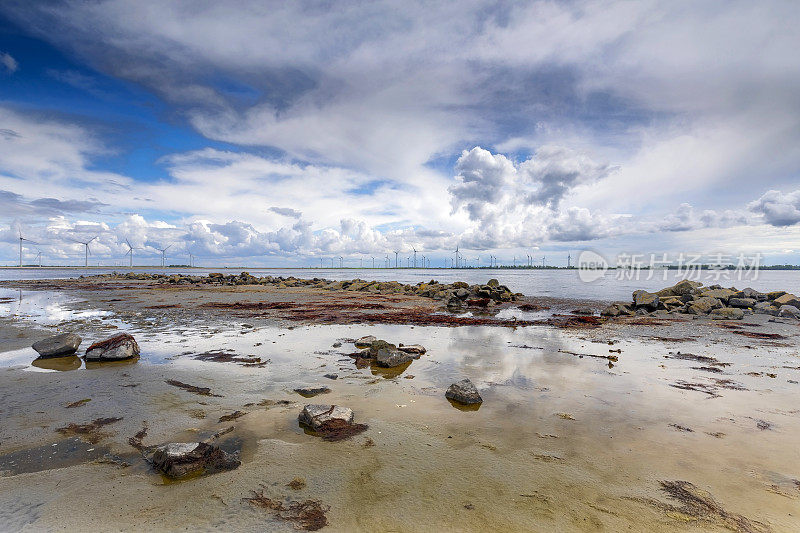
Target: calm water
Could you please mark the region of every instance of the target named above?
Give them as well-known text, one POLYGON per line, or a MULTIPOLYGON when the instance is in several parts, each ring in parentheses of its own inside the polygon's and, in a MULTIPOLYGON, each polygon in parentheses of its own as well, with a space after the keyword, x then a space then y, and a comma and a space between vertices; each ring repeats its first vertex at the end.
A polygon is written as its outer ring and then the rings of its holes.
MULTIPOLYGON (((465 281, 469 283, 484 283, 491 278, 496 278, 516 292, 532 295, 582 299, 615 300, 629 300, 633 291, 639 289, 656 290, 673 284, 685 276, 673 271, 642 272, 637 279, 620 279, 622 272, 608 271, 604 277, 589 283, 581 282, 577 270, 443 269, 247 269, 254 276, 293 276, 301 278, 319 277, 336 280, 359 278, 369 280, 393 280, 412 284, 433 279, 445 283, 456 281, 465 281)), ((700 278, 692 277, 708 285, 718 283, 723 286, 748 287, 763 291, 778 290, 800 293, 800 271, 761 271, 755 276, 739 279, 729 272, 703 272, 700 278)), ((107 273, 115 270, 123 272, 128 270, 119 268, 94 269, 2 268, 0 272, 0 280, 37 279, 55 279, 107 273)), ((243 269, 210 269, 200 268, 190 269, 180 268, 168 269, 135 269, 142 272, 175 274, 180 273, 190 273, 194 275, 205 275, 211 272, 238 273, 243 269)))

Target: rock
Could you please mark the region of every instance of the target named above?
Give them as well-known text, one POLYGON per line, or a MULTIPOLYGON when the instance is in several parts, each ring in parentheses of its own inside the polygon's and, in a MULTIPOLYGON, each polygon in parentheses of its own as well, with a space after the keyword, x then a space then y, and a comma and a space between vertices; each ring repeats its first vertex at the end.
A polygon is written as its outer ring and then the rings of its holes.
POLYGON ((426 348, 418 344, 410 345, 406 345, 400 344, 398 348, 401 351, 411 354, 422 354, 426 353, 426 348))
POLYGON ((373 342, 377 340, 376 336, 368 335, 369 336, 364 336, 356 340, 354 343, 356 347, 362 348, 371 346, 373 342))
POLYGON ((721 307, 723 308, 718 308, 711 311, 711 315, 713 319, 726 320, 724 319, 736 320, 741 320, 744 316, 744 312, 741 308, 727 307, 721 307))
POLYGON ((132 336, 126 333, 121 333, 110 338, 93 344, 86 350, 85 359, 88 361, 111 361, 127 359, 138 356, 140 352, 138 344, 132 336))
POLYGON ((81 337, 73 333, 62 334, 46 338, 33 344, 32 348, 38 353, 41 358, 62 357, 75 354, 82 341, 81 337))
POLYGON ((238 468, 241 463, 236 455, 227 453, 221 450, 216 446, 203 442, 195 442, 191 443, 169 443, 156 447, 148 459, 152 466, 170 478, 179 479, 191 476, 209 474, 238 468))
POLYGON ((452 384, 448 388, 445 394, 446 398, 459 403, 469 405, 478 404, 482 403, 483 400, 474 384, 468 379, 464 379, 460 381, 452 384))
POLYGON ((733 297, 729 299, 728 304, 730 307, 741 308, 751 308, 755 306, 757 302, 754 298, 738 297, 733 297))
POLYGON ((758 302, 753 308, 755 313, 760 314, 769 314, 775 316, 777 316, 779 309, 773 305, 768 301, 758 302))
POLYGON ((352 424, 354 419, 354 413, 350 408, 334 405, 311 404, 305 405, 298 418, 300 423, 307 426, 312 429, 317 430, 323 427, 324 424, 333 421, 340 421, 348 424, 352 424))
POLYGON ((499 288, 500 284, 498 280, 493 278, 494 279, 490 279, 486 284, 488 287, 493 288, 499 288))
POLYGON ((738 292, 736 296, 742 298, 751 298, 757 301, 763 301, 767 299, 767 295, 748 287, 738 292))
POLYGON ((654 312, 657 309, 659 301, 659 297, 655 294, 642 290, 638 290, 633 293, 633 303, 636 308, 644 308, 654 312))
POLYGON ((786 305, 800 308, 800 298, 792 294, 787 293, 778 297, 773 300, 773 305, 780 307, 786 305))
POLYGON ((704 291, 701 294, 702 297, 708 297, 715 298, 719 300, 724 303, 727 303, 730 298, 736 295, 737 291, 721 288, 704 291))
POLYGON ((342 346, 342 343, 337 341, 338 342, 334 342, 332 345, 333 348, 338 348, 342 346))
POLYGON ((294 393, 295 392, 307 398, 315 396, 321 394, 326 394, 330 392, 330 388, 323 386, 318 387, 303 387, 294 389, 294 393))
POLYGON ((630 315, 634 314, 633 310, 630 307, 628 303, 622 302, 617 302, 612 304, 607 307, 601 312, 601 316, 605 316, 614 317, 622 315, 630 315))
POLYGON ((330 373, 328 374, 324 374, 323 378, 324 377, 333 380, 335 380, 339 378, 338 374, 334 373, 330 373))
POLYGON ((687 313, 692 314, 700 315, 709 313, 713 310, 723 307, 722 301, 712 297, 703 296, 693 300, 693 301, 688 304, 687 313))
POLYGON ((800 310, 797 306, 791 305, 782 305, 779 309, 778 316, 783 317, 789 317, 797 319, 800 319, 800 310))
POLYGON ((398 349, 380 348, 375 356, 375 361, 379 366, 389 368, 400 366, 409 362, 420 356, 416 357, 412 354, 401 351, 398 349))
POLYGON ((658 291, 654 293, 660 297, 669 296, 681 296, 697 292, 698 288, 702 286, 702 283, 688 280, 682 280, 673 286, 658 291))
POLYGON ((589 307, 585 307, 583 308, 579 308, 572 310, 572 314, 579 315, 588 316, 592 316, 595 314, 594 309, 588 308, 589 307))
POLYGON ((775 300, 775 299, 786 294, 786 291, 772 291, 767 293, 767 299, 771 301, 775 300))

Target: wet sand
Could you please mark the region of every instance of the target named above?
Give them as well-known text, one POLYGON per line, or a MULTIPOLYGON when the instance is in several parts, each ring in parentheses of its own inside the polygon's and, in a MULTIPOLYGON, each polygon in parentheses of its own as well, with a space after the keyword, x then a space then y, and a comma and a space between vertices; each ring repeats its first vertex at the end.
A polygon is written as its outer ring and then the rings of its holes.
MULTIPOLYGON (((159 287, 144 283, 111 284, 52 282, 20 283, 12 304, 0 302, 13 316, 0 316, 0 518, 4 530, 173 530, 293 531, 293 525, 243 500, 257 489, 274 499, 319 500, 327 509, 328 531, 697 531, 797 531, 800 527, 800 450, 796 445, 800 436, 798 322, 758 315, 733 323, 677 318, 636 318, 607 322, 596 328, 481 326, 444 327, 380 323, 379 314, 413 308, 441 314, 436 302, 423 298, 373 295, 365 300, 385 307, 336 309, 343 319, 322 324, 291 315, 292 308, 233 309, 203 304, 245 302, 309 304, 316 310, 347 301, 341 294, 304 289, 159 287), (175 484, 153 472, 127 440, 147 425, 145 444, 199 440, 231 425, 236 429, 221 438, 221 446, 242 451, 239 469, 175 484), (143 354, 137 362, 86 366, 80 359, 31 365, 36 354, 28 346, 43 335, 72 329, 85 337, 82 347, 121 330, 134 334, 143 354), (304 403, 334 403, 351 407, 368 431, 343 442, 326 442, 300 429, 296 417, 304 403), (429 351, 407 367, 393 371, 354 367, 351 339, 371 334, 392 342, 424 345, 429 351), (457 410, 443 396, 448 384, 468 376, 477 385, 485 401, 478 411, 457 410), (109 417, 123 418, 84 435, 66 436, 57 429, 109 417), (264 364, 200 361, 194 356, 213 350, 258 359, 264 364), (678 501, 670 482, 685 481, 714 498, 678 501), (294 387, 326 384, 332 392, 307 400, 293 392, 294 387), (210 388, 219 397, 200 396, 166 384, 167 379, 210 388), (306 486, 296 491, 286 485, 299 476, 306 486), (237 410, 246 414, 232 421, 218 421, 237 410), (370 324, 358 324, 360 313, 370 313, 370 324)), ((500 317, 535 320, 576 307, 576 302, 548 301, 549 311, 525 312, 509 304, 500 317)))

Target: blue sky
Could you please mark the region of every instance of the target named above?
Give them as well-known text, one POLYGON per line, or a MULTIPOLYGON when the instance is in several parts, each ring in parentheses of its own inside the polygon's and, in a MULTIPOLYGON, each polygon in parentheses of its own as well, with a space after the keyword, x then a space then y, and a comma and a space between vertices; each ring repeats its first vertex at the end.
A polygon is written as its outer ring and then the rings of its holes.
POLYGON ((763 253, 767 263, 800 262, 800 67, 795 57, 800 38, 790 22, 800 14, 796 1, 682 1, 412 2, 271 3, 242 0, 222 3, 104 0, 96 2, 11 0, 0 5, 0 263, 17 261, 19 232, 41 244, 24 248, 27 263, 41 250, 49 263, 80 263, 82 249, 72 241, 96 236, 93 261, 122 264, 129 239, 143 262, 157 262, 157 249, 171 244, 177 258, 193 253, 200 263, 278 266, 319 264, 319 258, 346 256, 351 260, 414 247, 441 261, 458 245, 470 257, 496 255, 506 262, 530 254, 563 263, 568 252, 589 248, 606 253, 763 253))

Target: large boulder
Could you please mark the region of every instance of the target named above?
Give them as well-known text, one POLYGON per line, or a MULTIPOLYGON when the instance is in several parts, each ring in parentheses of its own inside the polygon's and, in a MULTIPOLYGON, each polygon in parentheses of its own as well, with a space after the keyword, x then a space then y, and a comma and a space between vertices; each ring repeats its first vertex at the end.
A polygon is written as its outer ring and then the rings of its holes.
POLYGON ((349 408, 335 405, 315 404, 305 405, 298 418, 300 423, 314 430, 319 430, 329 423, 336 421, 347 424, 352 424, 354 420, 354 412, 349 408))
POLYGON ((399 350, 410 354, 418 354, 420 355, 426 353, 426 349, 421 345, 417 344, 411 345, 406 345, 400 344, 398 347, 399 350))
POLYGON ((180 479, 192 476, 209 474, 238 468, 241 463, 237 456, 223 451, 216 446, 203 442, 193 442, 191 443, 169 443, 156 447, 149 456, 148 460, 152 466, 167 476, 174 479, 180 479))
POLYGON ((369 336, 364 336, 358 339, 354 342, 355 346, 359 348, 365 348, 371 346, 373 342, 377 340, 376 336, 368 335, 369 336))
POLYGON ((636 308, 643 308, 654 312, 658 307, 659 301, 659 297, 655 294, 642 290, 638 290, 633 293, 633 303, 636 308))
POLYGON ((744 316, 744 312, 741 308, 727 307, 722 307, 711 311, 711 317, 716 320, 741 320, 744 316))
POLYGON ((82 341, 81 337, 73 333, 66 333, 42 339, 33 344, 32 348, 38 353, 40 358, 64 357, 74 355, 82 341))
POLYGON ((772 291, 767 293, 767 299, 771 301, 772 301, 783 295, 787 294, 786 291, 772 291))
POLYGON ((493 288, 499 288, 500 286, 499 280, 492 278, 486 284, 488 287, 493 288))
POLYGON ((800 310, 797 306, 791 305, 782 305, 779 309, 778 316, 783 317, 789 317, 797 319, 800 319, 800 310))
POLYGON ((398 349, 386 348, 381 348, 375 356, 375 361, 378 366, 389 368, 400 366, 405 364, 420 356, 416 354, 407 353, 398 349))
POLYGON ((624 302, 615 302, 608 306, 601 312, 601 316, 614 317, 624 315, 626 316, 635 314, 634 312, 630 307, 630 305, 624 302))
POLYGON ((767 295, 748 287, 738 292, 736 296, 740 298, 751 298, 757 301, 763 301, 767 299, 767 295))
POLYGON ((754 309, 755 314, 770 314, 776 317, 780 309, 771 304, 772 302, 767 301, 763 301, 755 304, 754 309))
POLYGON ((715 298, 719 300, 724 303, 727 303, 730 298, 736 295, 737 291, 729 289, 721 288, 716 289, 712 289, 701 293, 701 297, 706 297, 715 298))
POLYGON ((722 301, 712 297, 703 296, 695 299, 690 302, 687 307, 687 313, 692 314, 700 315, 709 313, 713 310, 723 307, 722 301))
POLYGON ((787 293, 773 300, 773 305, 780 307, 785 305, 792 306, 800 308, 800 298, 792 294, 787 293))
POLYGON ((742 308, 752 308, 756 305, 757 301, 753 298, 739 297, 731 297, 728 302, 729 307, 742 308))
POLYGON ((481 404, 483 400, 474 384, 468 379, 463 379, 461 381, 451 384, 446 391, 445 395, 448 400, 467 405, 481 404))
POLYGON ((93 344, 86 350, 85 359, 88 361, 114 361, 128 359, 139 356, 140 351, 139 346, 133 337, 125 332, 104 340, 93 344))
POLYGON ((668 296, 681 296, 697 292, 698 288, 702 286, 703 283, 689 280, 682 280, 671 287, 666 288, 656 292, 656 295, 661 297, 668 296))

